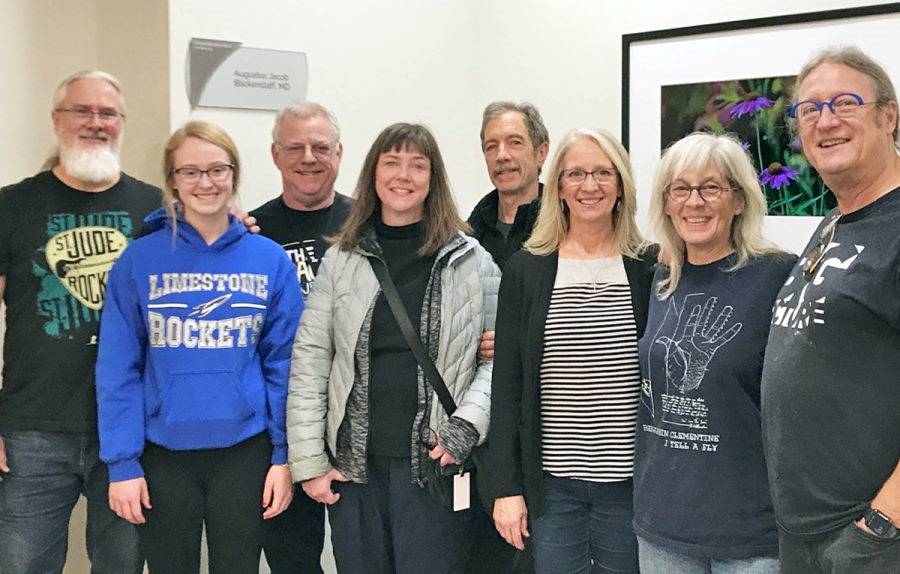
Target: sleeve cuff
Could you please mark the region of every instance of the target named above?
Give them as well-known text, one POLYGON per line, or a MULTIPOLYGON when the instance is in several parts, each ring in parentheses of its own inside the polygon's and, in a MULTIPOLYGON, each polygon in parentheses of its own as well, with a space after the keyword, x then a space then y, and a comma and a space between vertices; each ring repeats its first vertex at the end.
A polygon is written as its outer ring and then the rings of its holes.
POLYGON ((118 482, 143 477, 144 473, 138 458, 123 460, 108 464, 109 482, 118 482))
POLYGON ((449 420, 445 423, 439 433, 441 446, 459 462, 463 462, 469 455, 472 449, 479 440, 479 434, 475 427, 470 422, 455 416, 451 416, 449 420))
POLYGON ((279 464, 283 464, 287 463, 287 445, 282 445, 278 446, 274 446, 273 449, 270 463, 274 465, 279 464))

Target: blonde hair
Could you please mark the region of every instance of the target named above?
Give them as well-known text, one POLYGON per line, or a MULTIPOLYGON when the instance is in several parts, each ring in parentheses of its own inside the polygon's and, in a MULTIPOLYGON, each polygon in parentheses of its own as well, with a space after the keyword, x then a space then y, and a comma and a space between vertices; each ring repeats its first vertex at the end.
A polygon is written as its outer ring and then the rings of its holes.
POLYGON ((581 140, 588 140, 597 144, 612 161, 618 173, 618 190, 620 194, 613 208, 612 217, 615 239, 618 251, 623 255, 634 258, 638 258, 646 243, 635 222, 636 206, 636 191, 632 168, 627 152, 622 145, 611 133, 601 129, 582 128, 569 131, 561 141, 552 161, 542 196, 539 213, 531 237, 524 243, 524 248, 535 255, 547 255, 558 250, 569 229, 568 216, 561 207, 559 188, 559 178, 566 155, 573 144, 581 140))
POLYGON ((764 238, 762 226, 767 210, 766 199, 759 184, 757 174, 747 153, 733 134, 716 134, 695 132, 672 144, 663 154, 654 177, 650 209, 650 224, 659 240, 661 255, 660 260, 667 262, 669 274, 656 285, 660 298, 666 298, 674 292, 681 277, 686 256, 686 247, 666 212, 667 192, 668 186, 685 171, 703 169, 712 163, 734 190, 735 199, 741 203, 741 213, 735 215, 731 225, 730 240, 737 254, 737 260, 729 271, 738 269, 745 265, 751 256, 782 252, 774 244, 764 238))
POLYGON ((190 121, 173 133, 169 138, 165 146, 163 162, 163 172, 165 179, 165 183, 163 191, 163 205, 172 222, 173 231, 176 227, 179 208, 179 200, 177 192, 174 187, 174 155, 178 148, 189 138, 195 138, 210 143, 224 150, 229 155, 229 161, 233 167, 232 184, 232 197, 237 197, 241 171, 238 150, 233 140, 223 128, 210 122, 202 121, 190 121))

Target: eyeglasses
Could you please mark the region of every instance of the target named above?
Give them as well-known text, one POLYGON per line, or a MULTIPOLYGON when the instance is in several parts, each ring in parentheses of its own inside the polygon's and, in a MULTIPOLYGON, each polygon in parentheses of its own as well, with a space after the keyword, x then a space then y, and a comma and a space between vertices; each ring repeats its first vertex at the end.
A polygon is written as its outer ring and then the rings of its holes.
POLYGON ((585 181, 588 175, 591 175, 596 183, 600 185, 608 184, 614 182, 617 176, 617 172, 614 168, 606 167, 601 167, 592 172, 588 172, 580 168, 575 168, 562 170, 560 174, 560 183, 564 186, 579 186, 585 181))
POLYGON ((721 196, 724 191, 732 191, 738 188, 723 187, 715 183, 708 183, 698 186, 692 186, 680 183, 671 185, 667 188, 666 193, 670 200, 677 203, 682 203, 687 201, 696 189, 700 198, 705 203, 717 201, 721 196))
POLYGON ((842 93, 835 96, 829 101, 804 100, 793 105, 788 112, 789 117, 793 118, 803 125, 809 125, 815 123, 821 115, 823 108, 827 107, 833 114, 842 117, 850 116, 856 113, 864 106, 872 104, 877 102, 864 102, 861 96, 854 93, 842 93))
POLYGON ((275 143, 287 157, 291 159, 296 159, 305 155, 308 148, 310 149, 313 156, 317 159, 321 160, 328 159, 334 150, 334 145, 326 142, 319 142, 307 144, 303 143, 282 144, 280 141, 275 143))
POLYGON ((807 280, 812 278, 816 270, 823 260, 826 253, 835 236, 836 225, 840 217, 839 213, 821 230, 817 244, 807 257, 807 262, 804 268, 804 273, 807 280))
POLYGON ((61 113, 68 113, 72 115, 77 119, 83 121, 90 121, 95 115, 102 124, 111 124, 117 122, 120 118, 124 119, 126 115, 110 108, 104 108, 96 111, 89 107, 80 106, 76 106, 71 108, 59 108, 54 111, 61 113))
POLYGON ((185 167, 176 169, 172 172, 178 180, 185 184, 195 184, 199 182, 204 174, 208 175, 211 181, 218 183, 223 183, 229 179, 235 167, 228 164, 219 164, 204 170, 192 167, 185 167))

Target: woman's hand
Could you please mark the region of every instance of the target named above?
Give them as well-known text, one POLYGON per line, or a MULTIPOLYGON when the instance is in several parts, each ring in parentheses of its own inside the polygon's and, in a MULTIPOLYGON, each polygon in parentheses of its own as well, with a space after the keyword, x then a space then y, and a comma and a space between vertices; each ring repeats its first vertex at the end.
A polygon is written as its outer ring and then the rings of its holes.
POLYGON ((527 527, 527 508, 522 495, 497 498, 494 503, 493 518, 496 529, 505 540, 519 550, 524 550, 524 538, 530 537, 527 527))
POLYGON ((291 502, 293 497, 293 485, 290 472, 288 465, 272 465, 268 471, 264 485, 262 500, 262 507, 266 509, 263 514, 263 519, 269 519, 273 518, 285 510, 291 502))
POLYGON ((110 509, 121 518, 135 525, 143 524, 147 521, 142 512, 142 508, 152 509, 146 479, 142 477, 121 481, 111 482, 108 491, 108 497, 110 509))
POLYGON ((332 469, 331 471, 319 477, 302 482, 302 487, 304 491, 309 497, 318 502, 331 505, 337 502, 340 498, 340 494, 332 491, 331 485, 332 481, 336 480, 342 482, 347 482, 348 480, 341 472, 336 469, 332 469))
POLYGON ((456 459, 439 444, 429 451, 429 457, 433 460, 438 460, 439 465, 443 467, 449 464, 460 465, 460 462, 456 459))

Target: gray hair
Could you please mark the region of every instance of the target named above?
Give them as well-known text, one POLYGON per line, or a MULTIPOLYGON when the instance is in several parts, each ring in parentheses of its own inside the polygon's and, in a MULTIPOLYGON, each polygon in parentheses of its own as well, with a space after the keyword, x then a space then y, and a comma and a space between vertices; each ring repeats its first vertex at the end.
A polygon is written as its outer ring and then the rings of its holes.
POLYGON ((781 252, 776 246, 765 239, 762 226, 767 210, 766 199, 749 155, 734 134, 714 134, 702 132, 695 132, 673 143, 664 153, 656 170, 651 192, 650 223, 658 238, 662 256, 666 258, 669 270, 668 276, 657 285, 659 295, 663 298, 668 297, 677 287, 686 257, 686 247, 666 212, 666 192, 669 185, 685 171, 702 169, 712 163, 729 185, 734 188, 734 198, 739 201, 742 209, 733 219, 729 238, 738 256, 736 263, 730 270, 735 270, 745 265, 751 256, 781 252))
POLYGON ((483 148, 485 140, 485 130, 487 123, 498 116, 508 112, 516 112, 522 114, 524 123, 528 132, 533 148, 536 149, 544 143, 549 144, 549 135, 542 118, 536 107, 528 102, 494 101, 484 108, 480 137, 483 148))
POLYGON ((118 95, 119 105, 123 114, 125 109, 125 104, 120 83, 114 76, 106 72, 98 70, 83 70, 74 73, 63 80, 58 86, 53 95, 51 111, 55 111, 65 98, 67 94, 67 90, 69 85, 76 81, 87 79, 98 79, 103 80, 110 84, 116 91, 118 95))
MULTIPOLYGON (((810 59, 803 67, 798 75, 796 83, 798 87, 817 67, 828 62, 843 65, 853 69, 869 77, 872 82, 876 99, 876 104, 881 107, 888 103, 897 101, 896 91, 891 80, 882 66, 856 46, 832 46, 821 50, 810 59)), ((899 119, 895 121, 893 133, 895 146, 900 146, 900 131, 898 127, 899 119)), ((798 98, 795 92, 793 100, 795 104, 798 98)))
POLYGON ((299 102, 290 104, 278 112, 276 116, 272 132, 272 136, 273 142, 277 143, 279 134, 284 121, 288 116, 295 117, 299 119, 307 119, 315 117, 322 117, 328 121, 333 131, 335 144, 340 141, 340 128, 337 120, 334 114, 328 109, 319 103, 309 101, 305 102, 299 102))
MULTIPOLYGON (((57 109, 65 99, 67 95, 68 86, 77 81, 87 79, 99 79, 105 81, 115 89, 118 96, 119 106, 123 115, 125 110, 125 102, 122 94, 120 82, 113 75, 103 71, 97 70, 82 70, 72 74, 64 79, 57 87, 53 95, 51 111, 56 111, 57 109)), ((41 171, 46 171, 55 168, 60 162, 59 149, 59 145, 54 145, 41 166, 41 171)))

